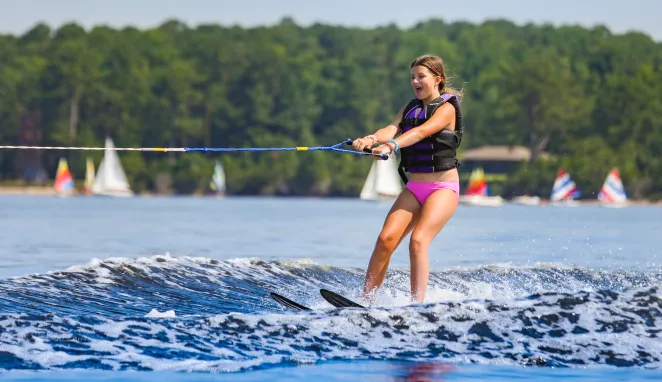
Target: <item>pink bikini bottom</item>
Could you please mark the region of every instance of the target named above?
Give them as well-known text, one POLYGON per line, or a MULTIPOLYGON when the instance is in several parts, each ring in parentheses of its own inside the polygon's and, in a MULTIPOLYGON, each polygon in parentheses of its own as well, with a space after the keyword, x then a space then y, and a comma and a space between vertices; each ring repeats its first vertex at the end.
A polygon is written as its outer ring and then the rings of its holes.
POLYGON ((458 197, 458 203, 459 201, 459 195, 460 191, 459 182, 417 182, 407 181, 406 188, 410 190, 414 195, 421 205, 423 205, 427 198, 434 192, 441 189, 449 189, 455 192, 458 197))

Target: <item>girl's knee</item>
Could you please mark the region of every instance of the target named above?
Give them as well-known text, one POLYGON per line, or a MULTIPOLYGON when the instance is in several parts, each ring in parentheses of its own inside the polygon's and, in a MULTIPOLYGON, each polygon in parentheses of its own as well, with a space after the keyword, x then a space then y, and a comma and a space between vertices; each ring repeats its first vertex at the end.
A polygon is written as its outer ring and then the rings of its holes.
POLYGON ((426 253, 429 246, 430 242, 429 238, 424 235, 414 231, 411 236, 409 247, 410 255, 414 256, 426 253))
POLYGON ((395 251, 399 241, 399 236, 393 233, 394 232, 384 230, 379 234, 377 242, 377 246, 379 250, 384 251, 391 252, 395 251))

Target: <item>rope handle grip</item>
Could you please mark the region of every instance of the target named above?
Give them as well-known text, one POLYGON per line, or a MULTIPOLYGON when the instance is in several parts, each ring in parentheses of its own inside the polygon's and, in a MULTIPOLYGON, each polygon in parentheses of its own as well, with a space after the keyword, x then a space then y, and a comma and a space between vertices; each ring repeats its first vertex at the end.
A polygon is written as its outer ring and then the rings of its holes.
MULTIPOLYGON (((380 154, 379 157, 383 160, 387 160, 389 159, 389 155, 387 154, 380 154)), ((363 153, 364 152, 371 154, 372 154, 372 150, 371 149, 366 147, 366 148, 363 149, 363 153)), ((345 142, 345 144, 350 145, 354 142, 353 141, 351 138, 348 138, 345 142)))

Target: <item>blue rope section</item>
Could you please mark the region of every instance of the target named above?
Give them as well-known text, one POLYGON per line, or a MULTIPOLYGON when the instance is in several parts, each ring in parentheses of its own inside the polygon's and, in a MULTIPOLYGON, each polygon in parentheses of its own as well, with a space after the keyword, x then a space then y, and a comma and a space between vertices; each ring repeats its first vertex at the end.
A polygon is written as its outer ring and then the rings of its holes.
MULTIPOLYGON (((192 148, 186 147, 184 152, 237 152, 246 151, 250 152, 267 151, 330 151, 360 155, 373 155, 370 149, 366 149, 362 152, 339 148, 344 144, 351 145, 354 140, 347 138, 346 140, 337 144, 330 146, 304 147, 293 147, 271 148, 192 148)), ((378 156, 383 160, 387 160, 389 156, 386 154, 382 154, 378 156)))

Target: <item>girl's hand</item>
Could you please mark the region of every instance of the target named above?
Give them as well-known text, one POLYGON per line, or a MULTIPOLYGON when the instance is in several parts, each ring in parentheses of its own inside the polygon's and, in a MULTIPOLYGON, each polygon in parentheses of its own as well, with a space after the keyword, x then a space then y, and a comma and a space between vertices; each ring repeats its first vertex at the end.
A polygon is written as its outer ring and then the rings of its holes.
POLYGON ((377 155, 378 156, 375 156, 376 159, 380 159, 378 155, 379 155, 384 154, 392 154, 393 150, 393 145, 389 143, 390 144, 387 144, 381 145, 373 149, 372 148, 372 153, 377 155))
POLYGON ((366 137, 363 138, 361 138, 353 140, 352 145, 353 148, 358 151, 363 151, 365 147, 366 148, 371 148, 375 142, 371 139, 366 137))

